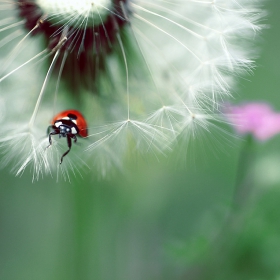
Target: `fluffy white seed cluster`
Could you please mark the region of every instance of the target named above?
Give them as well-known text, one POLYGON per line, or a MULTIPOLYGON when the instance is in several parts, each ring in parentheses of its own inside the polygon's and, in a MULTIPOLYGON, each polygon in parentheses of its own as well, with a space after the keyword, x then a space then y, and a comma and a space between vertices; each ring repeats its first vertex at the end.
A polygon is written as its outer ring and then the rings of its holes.
MULTIPOLYGON (((127 4, 131 12, 128 24, 117 33, 113 48, 106 58, 103 72, 98 76, 99 95, 92 94, 93 90, 81 90, 78 94, 83 97, 78 106, 74 97, 69 95, 67 82, 61 80, 60 72, 54 74, 53 69, 56 62, 61 69, 67 57, 58 49, 50 61, 50 51, 42 47, 40 38, 31 36, 24 30, 24 20, 18 19, 14 10, 14 3, 0 0, 0 65, 0 81, 1 99, 5 104, 5 115, 1 126, 0 145, 5 156, 2 162, 6 165, 12 163, 17 174, 21 174, 29 165, 33 169, 33 179, 38 179, 43 173, 62 174, 66 179, 70 170, 77 175, 86 166, 104 176, 113 168, 123 168, 123 164, 132 153, 151 153, 157 157, 161 154, 167 155, 179 141, 185 153, 190 141, 201 141, 202 131, 210 133, 215 121, 220 119, 219 108, 220 101, 231 96, 234 92, 235 78, 251 72, 254 66, 254 59, 257 54, 257 35, 261 28, 260 20, 264 17, 260 1, 242 0, 175 0, 171 1, 159 0, 130 0, 127 4), (63 164, 59 165, 60 154, 67 149, 65 139, 56 139, 51 147, 47 149, 48 141, 46 130, 53 116, 58 112, 67 109, 78 109, 88 121, 89 136, 85 139, 78 139, 78 143, 64 160, 63 164)), ((87 26, 95 23, 87 18, 99 15, 102 23, 108 15, 114 13, 111 1, 49 1, 39 0, 38 3, 49 13, 54 15, 66 25, 85 18, 87 26)))
POLYGON ((109 13, 112 9, 112 0, 58 0, 36 0, 35 3, 41 8, 44 13, 49 16, 54 23, 67 23, 70 25, 76 25, 78 21, 83 22, 87 21, 87 24, 98 24, 105 20, 109 13))

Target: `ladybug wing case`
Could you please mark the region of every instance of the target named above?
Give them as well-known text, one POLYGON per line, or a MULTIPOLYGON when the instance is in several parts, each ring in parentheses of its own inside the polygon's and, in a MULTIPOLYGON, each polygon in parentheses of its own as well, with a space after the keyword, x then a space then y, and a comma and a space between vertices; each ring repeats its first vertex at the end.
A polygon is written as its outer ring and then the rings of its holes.
POLYGON ((75 110, 66 110, 62 112, 61 112, 54 117, 52 121, 52 124, 56 123, 54 122, 61 119, 70 119, 72 118, 68 116, 71 115, 73 115, 77 118, 72 120, 75 121, 75 122, 79 130, 79 136, 83 137, 87 137, 88 136, 87 123, 85 119, 81 113, 79 111, 75 110))

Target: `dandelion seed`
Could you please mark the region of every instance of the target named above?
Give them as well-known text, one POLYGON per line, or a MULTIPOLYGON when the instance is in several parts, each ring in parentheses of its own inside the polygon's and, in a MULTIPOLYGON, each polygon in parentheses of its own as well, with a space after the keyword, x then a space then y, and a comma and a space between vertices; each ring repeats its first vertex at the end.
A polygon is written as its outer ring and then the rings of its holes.
POLYGON ((24 123, 18 123, 13 125, 10 124, 10 130, 4 131, 1 132, 1 136, 0 145, 2 149, 2 166, 6 166, 12 163, 12 171, 16 173, 16 175, 21 175, 28 166, 31 166, 31 170, 33 175, 31 180, 38 180, 40 176, 44 174, 49 172, 49 167, 48 162, 45 158, 43 149, 40 142, 36 136, 36 134, 29 131, 24 123), (10 155, 13 154, 13 157, 10 155))
MULTIPOLYGON (((0 85, 1 97, 7 105, 1 143, 9 162, 18 157, 27 159, 15 167, 20 173, 33 164, 33 170, 37 180, 38 174, 51 173, 58 166, 51 154, 55 153, 60 141, 45 151, 41 147, 48 145, 46 130, 51 120, 58 112, 70 109, 75 109, 81 112, 88 121, 89 136, 80 144, 85 147, 80 149, 80 157, 105 176, 110 168, 116 166, 121 169, 122 163, 129 154, 134 152, 154 154, 156 158, 161 154, 168 154, 171 148, 180 141, 186 149, 191 139, 195 141, 203 141, 198 132, 202 129, 211 134, 211 122, 221 118, 215 116, 219 110, 219 103, 232 95, 235 78, 251 73, 254 68, 254 60, 257 53, 254 43, 256 36, 262 27, 260 20, 265 16, 260 6, 262 1, 238 0, 199 1, 187 0, 162 1, 132 0, 61 0, 7 1, 0 1, 0 62, 2 66, 0 73, 0 85), (18 146, 18 138, 27 143, 28 151, 20 148, 16 153, 7 147, 18 146), (16 123, 18 119, 25 119, 26 123, 9 130, 11 123, 16 123), (27 138, 15 136, 24 126, 27 138)), ((60 168, 67 179, 67 166, 76 174, 78 169, 70 166, 75 153, 70 152, 60 168)))

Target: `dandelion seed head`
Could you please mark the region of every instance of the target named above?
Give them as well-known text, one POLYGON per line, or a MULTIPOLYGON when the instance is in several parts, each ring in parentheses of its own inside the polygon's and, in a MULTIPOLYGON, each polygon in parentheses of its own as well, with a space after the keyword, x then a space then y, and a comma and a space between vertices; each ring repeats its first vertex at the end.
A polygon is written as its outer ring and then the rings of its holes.
MULTIPOLYGON (((10 8, 4 0, 0 4, 0 12, 2 16, 0 23, 0 59, 3 66, 0 70, 0 83, 1 97, 5 105, 5 124, 15 123, 18 119, 27 121, 21 127, 39 130, 21 142, 29 142, 27 151, 16 152, 29 163, 21 165, 16 168, 21 171, 34 164, 39 166, 34 172, 52 174, 56 169, 67 177, 67 170, 77 171, 85 163, 103 176, 107 176, 109 170, 115 167, 121 171, 124 162, 134 154, 152 154, 156 157, 168 155, 179 142, 183 150, 180 155, 187 151, 190 142, 207 142, 207 135, 211 135, 218 121, 223 122, 220 117, 220 104, 235 94, 237 79, 253 73, 258 52, 257 41, 258 35, 263 27, 261 22, 265 14, 261 6, 263 0, 227 0, 205 1, 181 0, 168 1, 160 0, 151 1, 143 0, 55 1, 14 1, 10 8), (86 139, 79 139, 81 146, 76 146, 73 152, 65 157, 65 165, 59 167, 56 161, 65 147, 65 139, 56 139, 52 147, 41 153, 41 147, 48 147, 48 139, 45 131, 53 118, 59 112, 68 109, 77 109, 87 118, 89 135, 86 139)), ((9 141, 18 147, 16 134, 19 129, 6 129, 2 147, 4 150, 9 141)), ((15 153, 11 148, 6 150, 15 153)))
POLYGON ((18 6, 20 17, 24 19, 24 26, 33 34, 39 33, 44 34, 48 42, 48 47, 51 49, 55 48, 64 37, 66 42, 64 49, 74 51, 80 54, 86 49, 90 49, 100 53, 109 48, 109 44, 113 41, 117 31, 126 21, 124 13, 126 14, 126 1, 112 0, 84 0, 80 1, 74 0, 69 1, 63 0, 53 0, 47 1, 43 0, 39 0, 31 2, 26 0, 21 0, 16 2, 18 6))
POLYGON ((70 25, 74 25, 77 23, 71 19, 76 16, 81 21, 88 21, 88 23, 99 24, 109 15, 113 5, 112 0, 84 0, 80 1, 74 0, 59 0, 61 1, 53 0, 36 0, 35 3, 40 7, 44 14, 49 15, 53 23, 65 23, 69 22, 70 25))

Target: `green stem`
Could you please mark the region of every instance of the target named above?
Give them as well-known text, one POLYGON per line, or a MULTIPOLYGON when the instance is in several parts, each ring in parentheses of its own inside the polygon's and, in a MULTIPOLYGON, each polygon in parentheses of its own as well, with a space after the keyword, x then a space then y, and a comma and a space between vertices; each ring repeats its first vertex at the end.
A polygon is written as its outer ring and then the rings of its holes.
POLYGON ((255 159, 255 142, 252 135, 248 135, 245 140, 242 148, 241 149, 237 167, 236 176, 232 199, 228 214, 221 228, 209 247, 208 253, 201 265, 200 273, 192 280, 199 279, 210 279, 212 273, 215 275, 217 267, 219 267, 230 254, 231 250, 233 250, 236 243, 236 239, 240 230, 244 224, 244 214, 243 216, 245 206, 248 201, 254 182, 253 170, 252 166, 255 159))

